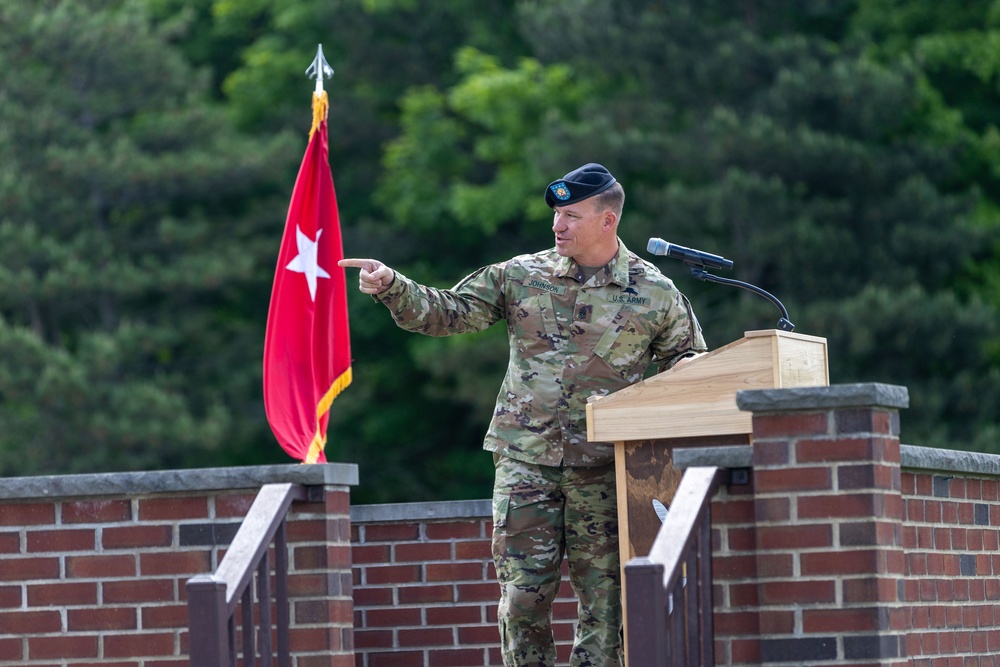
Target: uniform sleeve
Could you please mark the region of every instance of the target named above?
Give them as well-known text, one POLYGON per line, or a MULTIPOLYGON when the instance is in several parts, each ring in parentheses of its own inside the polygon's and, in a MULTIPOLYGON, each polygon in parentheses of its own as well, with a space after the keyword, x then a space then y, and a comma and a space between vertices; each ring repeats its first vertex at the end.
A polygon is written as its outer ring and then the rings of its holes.
POLYGON ((433 336, 445 336, 463 333, 482 331, 503 318, 504 306, 503 276, 504 272, 503 263, 481 268, 466 277, 451 289, 439 289, 419 284, 396 272, 395 280, 388 290, 375 297, 389 309, 397 325, 406 330, 433 336))
POLYGON ((668 317, 663 328, 652 344, 653 362, 658 364, 658 373, 671 367, 682 357, 689 352, 705 352, 707 348, 700 325, 689 301, 680 291, 675 291, 675 298, 671 317, 668 317))

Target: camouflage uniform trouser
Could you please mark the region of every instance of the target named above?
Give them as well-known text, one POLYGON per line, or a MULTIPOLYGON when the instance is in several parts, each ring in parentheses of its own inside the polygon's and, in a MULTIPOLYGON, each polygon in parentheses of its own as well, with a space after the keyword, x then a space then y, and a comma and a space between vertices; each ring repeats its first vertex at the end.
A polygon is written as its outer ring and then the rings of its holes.
POLYGON ((567 557, 571 582, 579 602, 579 618, 570 663, 571 667, 620 667, 622 663, 621 630, 622 622, 617 510, 614 467, 553 467, 536 465, 496 456, 496 473, 493 500, 493 555, 501 590, 498 618, 505 667, 555 667, 556 655, 551 626, 551 607, 559 588, 563 554, 567 557))

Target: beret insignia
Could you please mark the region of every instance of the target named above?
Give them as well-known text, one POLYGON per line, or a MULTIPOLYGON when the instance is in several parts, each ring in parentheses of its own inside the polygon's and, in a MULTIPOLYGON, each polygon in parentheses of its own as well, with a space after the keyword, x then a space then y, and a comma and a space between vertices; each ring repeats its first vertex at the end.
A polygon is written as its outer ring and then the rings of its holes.
POLYGON ((560 182, 550 185, 550 189, 556 198, 561 201, 564 201, 570 198, 570 192, 565 183, 560 181, 560 182))

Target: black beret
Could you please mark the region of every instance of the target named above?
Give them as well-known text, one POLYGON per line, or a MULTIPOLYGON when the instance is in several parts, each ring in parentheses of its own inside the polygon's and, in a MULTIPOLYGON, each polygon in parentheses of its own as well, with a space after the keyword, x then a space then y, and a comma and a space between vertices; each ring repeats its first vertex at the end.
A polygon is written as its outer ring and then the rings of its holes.
POLYGON ((617 181, 604 166, 596 163, 588 163, 568 173, 561 179, 555 181, 546 188, 545 195, 545 201, 550 208, 560 205, 566 205, 578 202, 604 191, 613 185, 617 181))

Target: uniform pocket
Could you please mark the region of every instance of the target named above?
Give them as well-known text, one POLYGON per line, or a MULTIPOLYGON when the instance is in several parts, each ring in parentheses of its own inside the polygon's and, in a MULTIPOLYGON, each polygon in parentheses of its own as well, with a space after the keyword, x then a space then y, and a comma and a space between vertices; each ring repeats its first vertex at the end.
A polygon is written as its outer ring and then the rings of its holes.
POLYGON ((606 358, 622 333, 626 328, 633 313, 632 308, 625 306, 620 309, 595 345, 593 351, 596 356, 606 358))
POLYGON ((493 523, 495 528, 506 528, 508 520, 510 501, 509 495, 494 494, 492 506, 493 516, 493 523))
POLYGON ((556 348, 552 333, 547 322, 554 319, 554 309, 551 295, 547 292, 529 295, 519 299, 511 305, 510 313, 507 317, 512 336, 516 340, 521 358, 529 358, 551 351, 556 348))
POLYGON ((613 319, 612 323, 598 341, 593 350, 594 356, 611 366, 626 382, 631 383, 640 379, 651 358, 650 347, 655 333, 642 313, 627 306, 620 309, 613 319))

